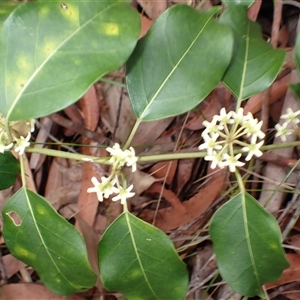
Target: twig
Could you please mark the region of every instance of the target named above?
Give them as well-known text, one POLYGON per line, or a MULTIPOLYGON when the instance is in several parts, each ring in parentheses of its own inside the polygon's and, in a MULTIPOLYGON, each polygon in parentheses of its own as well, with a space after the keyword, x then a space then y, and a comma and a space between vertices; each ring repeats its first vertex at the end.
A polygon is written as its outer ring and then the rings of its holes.
POLYGON ((296 1, 290 0, 286 0, 281 4, 286 5, 292 5, 298 8, 300 8, 300 3, 296 1))
POLYGON ((282 0, 276 0, 274 6, 273 23, 272 27, 271 42, 271 43, 275 49, 276 48, 278 43, 279 35, 280 24, 282 16, 282 0))

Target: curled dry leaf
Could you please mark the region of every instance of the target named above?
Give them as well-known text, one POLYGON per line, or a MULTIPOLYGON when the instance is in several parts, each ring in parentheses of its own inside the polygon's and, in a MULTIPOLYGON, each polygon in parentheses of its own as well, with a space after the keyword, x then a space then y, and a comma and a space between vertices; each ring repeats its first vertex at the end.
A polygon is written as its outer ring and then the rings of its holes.
POLYGON ((138 196, 148 189, 153 183, 157 181, 158 180, 149 174, 144 172, 137 169, 134 173, 128 172, 128 170, 125 171, 125 173, 130 181, 131 185, 132 183, 134 187, 134 191, 136 194, 138 196))
POLYGON ((174 160, 172 161, 162 161, 157 163, 150 168, 149 172, 152 176, 156 178, 156 179, 165 180, 166 184, 171 184, 171 183, 174 179, 178 163, 178 160, 174 160), (166 176, 166 181, 165 179, 166 176))
POLYGON ((26 264, 25 264, 19 260, 18 260, 10 254, 6 254, 8 255, 3 256, 3 262, 5 266, 5 270, 6 272, 7 278, 9 278, 18 272, 23 268, 26 267, 26 264))
MULTIPOLYGON (((212 176, 212 179, 207 182, 200 191, 187 201, 182 202, 182 203, 178 200, 175 201, 176 205, 169 207, 160 209, 155 222, 155 226, 159 228, 164 231, 175 229, 188 223, 199 217, 207 210, 220 194, 224 188, 226 180, 227 174, 226 170, 222 170, 212 176)), ((152 222, 154 212, 149 210, 144 210, 142 217, 148 221, 148 222, 152 222)), ((151 189, 157 182, 149 188, 151 189)))
MULTIPOLYGON (((67 116, 72 122, 75 126, 80 126, 80 127, 84 126, 84 121, 82 115, 81 116, 78 106, 75 104, 73 104, 68 107, 64 109, 64 112, 67 116)), ((64 135, 66 136, 70 136, 74 135, 75 132, 71 129, 67 128, 64 128, 64 135)))

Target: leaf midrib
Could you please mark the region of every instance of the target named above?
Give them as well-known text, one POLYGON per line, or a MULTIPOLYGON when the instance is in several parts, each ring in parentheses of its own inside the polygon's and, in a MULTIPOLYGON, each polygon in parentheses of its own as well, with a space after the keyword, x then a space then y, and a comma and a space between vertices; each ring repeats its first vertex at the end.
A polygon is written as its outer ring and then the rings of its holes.
POLYGON ((243 68, 242 72, 240 88, 239 90, 240 90, 238 97, 238 100, 241 101, 243 96, 243 90, 246 78, 246 74, 248 62, 249 50, 249 38, 250 24, 249 21, 247 25, 246 42, 245 52, 243 68))
POLYGON ((129 232, 134 250, 137 260, 141 270, 146 283, 148 287, 152 293, 156 298, 157 299, 159 299, 155 292, 151 286, 147 276, 145 272, 144 273, 144 268, 139 254, 138 251, 134 236, 130 222, 129 217, 129 213, 126 212, 125 214, 126 220, 128 226, 129 232))
POLYGON ((25 187, 23 187, 24 193, 26 197, 27 205, 28 203, 28 208, 32 217, 33 222, 39 237, 40 237, 41 242, 44 247, 45 250, 58 273, 62 275, 61 276, 66 280, 64 281, 68 282, 72 287, 73 285, 74 289, 78 289, 77 288, 60 270, 60 269, 53 258, 46 245, 46 243, 43 238, 42 233, 41 233, 36 220, 34 214, 31 204, 29 196, 25 187))
POLYGON ((244 223, 244 227, 246 238, 247 246, 250 259, 254 273, 256 281, 257 281, 258 285, 261 285, 261 283, 259 279, 259 275, 254 258, 253 250, 251 244, 249 230, 247 223, 248 224, 247 212, 246 205, 246 197, 245 193, 242 193, 242 208, 244 223))
MULTIPOLYGON (((10 107, 7 112, 6 118, 9 120, 9 116, 13 111, 23 93, 32 81, 40 71, 45 65, 57 52, 61 47, 65 44, 75 35, 83 28, 104 12, 109 9, 115 5, 119 4, 119 1, 108 6, 102 10, 76 29, 73 33, 68 36, 63 42, 59 44, 56 48, 44 61, 34 72, 29 78, 24 86, 20 91, 13 102, 12 102, 10 107)), ((6 101, 7 99, 7 90, 5 87, 6 101)), ((7 66, 6 65, 4 72, 6 73, 7 66)), ((6 51, 7 50, 6 56, 7 58, 8 49, 7 47, 6 51)), ((6 74, 5 75, 4 74, 6 80, 6 74)), ((7 38, 8 40, 8 36, 7 34, 7 38)))
POLYGON ((144 116, 147 112, 147 111, 152 104, 155 99, 162 89, 168 80, 172 75, 174 73, 178 66, 188 53, 189 51, 193 46, 203 31, 206 27, 208 23, 214 16, 214 14, 211 14, 200 31, 199 32, 194 39, 191 44, 183 54, 176 64, 171 70, 165 79, 159 87, 156 92, 152 97, 142 113, 139 118, 141 121, 144 117, 144 116))

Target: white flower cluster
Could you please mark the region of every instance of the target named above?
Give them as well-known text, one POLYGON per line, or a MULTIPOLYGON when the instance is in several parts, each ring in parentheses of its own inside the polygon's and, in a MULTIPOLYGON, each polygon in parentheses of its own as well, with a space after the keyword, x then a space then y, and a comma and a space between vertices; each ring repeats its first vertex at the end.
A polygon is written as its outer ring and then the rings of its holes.
POLYGON ((284 120, 286 120, 282 125, 278 124, 275 125, 275 129, 277 130, 275 137, 280 137, 283 142, 286 142, 286 136, 291 134, 295 132, 298 128, 298 124, 300 121, 300 120, 298 117, 300 114, 300 110, 299 110, 295 112, 290 108, 287 108, 287 113, 281 116, 280 118, 284 120))
POLYGON ((24 153, 26 147, 30 145, 31 132, 35 131, 34 130, 35 120, 33 119, 28 120, 24 121, 9 121, 7 129, 7 123, 4 117, 0 116, 0 153, 4 153, 6 151, 13 150, 17 152, 21 155, 24 153))
POLYGON ((204 159, 212 162, 211 167, 213 170, 217 166, 220 168, 229 167, 230 172, 235 172, 236 168, 244 165, 245 163, 239 160, 243 154, 241 153, 235 154, 237 150, 248 154, 244 160, 248 161, 254 156, 258 157, 262 155, 260 149, 263 144, 263 139, 265 135, 261 130, 262 122, 255 119, 251 113, 245 115, 242 107, 237 112, 231 111, 227 113, 224 107, 220 111, 220 115, 215 115, 211 122, 205 121, 202 123, 206 128, 202 134, 204 141, 204 143, 199 146, 199 150, 207 149, 207 154, 204 159))
POLYGON ((96 177, 92 177, 91 181, 95 187, 88 188, 87 192, 90 193, 96 192, 98 200, 102 202, 104 198, 108 198, 113 194, 117 194, 111 199, 114 201, 120 200, 123 205, 126 203, 127 199, 132 197, 136 194, 130 191, 133 189, 133 185, 127 186, 126 181, 122 176, 122 183, 119 183, 120 171, 125 165, 132 168, 132 172, 136 172, 136 163, 138 159, 135 155, 135 150, 131 147, 123 151, 117 142, 113 147, 109 147, 106 149, 111 155, 110 161, 112 164, 112 171, 109 177, 102 176, 100 183, 96 177))

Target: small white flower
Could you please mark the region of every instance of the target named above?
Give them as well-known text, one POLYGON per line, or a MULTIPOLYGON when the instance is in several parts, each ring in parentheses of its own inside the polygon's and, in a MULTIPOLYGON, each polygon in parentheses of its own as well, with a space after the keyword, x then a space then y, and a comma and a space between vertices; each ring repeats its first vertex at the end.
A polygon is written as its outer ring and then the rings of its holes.
POLYGON ((136 164, 138 157, 135 156, 135 151, 132 146, 130 148, 123 151, 118 143, 117 143, 112 147, 105 148, 111 155, 110 161, 115 169, 119 169, 121 168, 126 164, 127 167, 131 166, 132 168, 132 172, 135 172, 137 167, 136 164))
POLYGON ((135 151, 133 147, 130 147, 129 150, 125 150, 125 151, 127 155, 126 159, 125 157, 126 162, 126 166, 130 167, 131 165, 132 167, 132 172, 135 172, 137 168, 137 164, 136 163, 138 159, 135 155, 135 151))
POLYGON ((240 158, 242 154, 240 153, 234 156, 232 155, 227 154, 229 153, 224 153, 223 157, 223 161, 220 163, 219 162, 219 166, 223 168, 227 166, 229 167, 230 172, 234 172, 236 171, 236 167, 244 166, 246 164, 244 163, 239 161, 239 157, 240 158))
POLYGON ((284 122, 283 125, 277 124, 275 126, 275 130, 276 128, 277 132, 275 136, 276 137, 280 137, 283 142, 286 142, 286 136, 292 134, 293 130, 287 129, 288 122, 284 122))
POLYGON ((214 150, 213 150, 211 154, 206 155, 204 158, 206 161, 211 161, 210 169, 211 167, 211 169, 215 169, 218 165, 220 168, 220 165, 222 161, 220 154, 218 153, 214 150))
POLYGON ((211 168, 213 169, 217 166, 221 168, 228 167, 231 172, 235 172, 236 168, 245 164, 239 160, 242 154, 235 155, 235 149, 239 149, 244 152, 248 152, 245 160, 250 160, 254 155, 258 157, 262 155, 260 148, 264 142, 262 140, 265 135, 261 129, 262 125, 262 121, 258 122, 258 120, 253 118, 253 116, 250 112, 245 116, 243 108, 239 108, 237 112, 231 111, 227 113, 226 112, 225 108, 221 108, 219 116, 214 116, 212 122, 210 123, 206 121, 202 124, 207 128, 202 132, 202 136, 204 143, 199 146, 199 150, 206 149, 207 154, 204 159, 211 162, 211 168), (249 142, 249 137, 250 139, 250 145, 249 142))
POLYGON ((123 167, 125 165, 126 161, 127 153, 121 149, 119 144, 118 143, 114 143, 116 144, 112 147, 107 147, 106 150, 107 151, 111 154, 110 162, 112 163, 114 167, 119 168, 123 167))
POLYGON ((94 187, 88 188, 86 192, 91 193, 95 192, 97 195, 98 200, 101 202, 103 201, 103 197, 107 199, 111 194, 116 193, 119 191, 114 185, 115 185, 116 181, 115 179, 111 179, 103 176, 102 178, 101 176, 101 182, 98 181, 96 177, 92 177, 91 180, 94 185, 94 187))
POLYGON ((297 116, 300 114, 300 110, 299 110, 295 112, 290 108, 287 108, 287 113, 283 115, 279 118, 284 119, 285 119, 289 122, 291 122, 295 124, 296 126, 300 121, 300 120, 297 116))
POLYGON ((20 136, 20 138, 15 138, 16 144, 14 150, 20 154, 18 155, 22 155, 27 147, 30 146, 30 142, 29 141, 31 137, 31 134, 30 131, 25 139, 23 136, 20 136))
POLYGON ((111 199, 114 201, 116 201, 120 200, 123 205, 125 204, 127 199, 132 197, 136 194, 133 192, 131 192, 133 185, 131 185, 126 189, 123 187, 119 188, 117 193, 119 194, 111 199))
POLYGON ((252 144, 256 142, 257 138, 262 139, 265 137, 265 133, 261 131, 261 126, 262 128, 263 121, 258 122, 258 120, 256 119, 251 119, 249 120, 243 124, 246 132, 246 136, 249 137, 251 136, 251 142, 252 144))
POLYGON ((243 153, 244 152, 248 152, 248 154, 245 159, 247 161, 249 161, 252 157, 253 156, 259 157, 263 155, 262 151, 260 151, 261 146, 263 145, 264 141, 261 141, 261 142, 253 144, 249 144, 248 146, 242 148, 243 153))
POLYGON ((218 120, 217 116, 214 116, 211 122, 206 121, 208 120, 203 121, 202 125, 206 127, 206 131, 211 133, 215 133, 218 132, 218 131, 223 129, 223 125, 219 124, 217 125, 216 123, 220 120, 218 120))
POLYGON ((6 151, 11 149, 13 145, 13 143, 11 143, 7 145, 3 144, 5 143, 0 142, 0 153, 4 153, 6 151))
POLYGON ((230 119, 230 124, 242 124, 245 120, 246 116, 244 114, 244 110, 241 106, 238 110, 238 112, 233 112, 232 117, 231 121, 230 119))
POLYGON ((220 145, 217 141, 219 134, 217 133, 213 133, 209 134, 208 132, 205 132, 206 130, 202 133, 202 136, 205 142, 198 147, 199 150, 207 149, 207 150, 210 154, 213 149, 217 150, 221 150, 222 149, 222 145, 220 145))
POLYGON ((231 122, 231 120, 230 120, 233 115, 233 111, 229 111, 227 114, 225 108, 223 108, 220 110, 220 114, 218 120, 219 118, 220 123, 225 125, 226 124, 230 124, 231 122))

